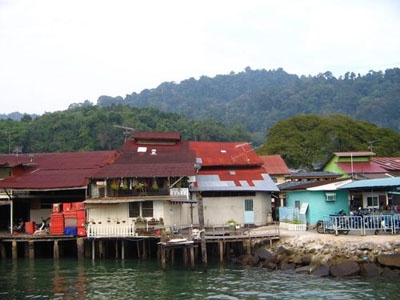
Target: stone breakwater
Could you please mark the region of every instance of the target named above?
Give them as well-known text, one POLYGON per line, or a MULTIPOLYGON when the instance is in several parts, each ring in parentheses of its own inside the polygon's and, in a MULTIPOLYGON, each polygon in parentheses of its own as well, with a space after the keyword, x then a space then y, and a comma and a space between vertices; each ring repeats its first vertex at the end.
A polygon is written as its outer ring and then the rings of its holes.
POLYGON ((271 271, 282 271, 311 274, 322 277, 371 276, 400 277, 400 237, 391 235, 381 236, 341 236, 312 234, 308 234, 291 236, 282 236, 280 241, 276 242, 272 247, 266 246, 257 247, 255 251, 251 254, 240 256, 234 261, 239 264, 261 267, 271 271))

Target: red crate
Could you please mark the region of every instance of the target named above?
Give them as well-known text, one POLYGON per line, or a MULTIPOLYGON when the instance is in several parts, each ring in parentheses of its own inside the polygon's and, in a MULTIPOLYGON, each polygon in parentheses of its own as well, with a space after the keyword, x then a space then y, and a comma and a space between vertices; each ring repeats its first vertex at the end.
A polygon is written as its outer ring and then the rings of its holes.
POLYGON ((78 210, 84 209, 84 203, 82 202, 76 202, 72 203, 72 209, 77 210, 78 210))
POLYGON ((76 211, 77 216, 78 220, 80 218, 86 218, 86 211, 85 209, 81 209, 76 211))
POLYGON ((65 220, 66 219, 76 219, 77 217, 77 213, 76 211, 68 210, 70 211, 65 211, 63 212, 65 220))
POLYGON ((77 230, 77 235, 80 236, 85 236, 87 235, 86 228, 84 227, 78 227, 77 230))
POLYGON ((33 234, 35 231, 36 225, 34 221, 28 221, 30 222, 25 222, 25 232, 28 234, 33 234))
POLYGON ((85 226, 86 222, 86 218, 79 218, 78 216, 77 221, 77 225, 78 227, 83 226, 85 226))
POLYGON ((65 213, 65 211, 70 211, 72 208, 72 203, 63 203, 62 208, 62 209, 65 213))

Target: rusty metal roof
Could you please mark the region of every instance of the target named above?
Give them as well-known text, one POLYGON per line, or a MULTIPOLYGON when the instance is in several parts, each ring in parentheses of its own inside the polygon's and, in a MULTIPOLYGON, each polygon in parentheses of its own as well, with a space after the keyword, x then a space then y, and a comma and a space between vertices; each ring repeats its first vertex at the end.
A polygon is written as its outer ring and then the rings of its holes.
POLYGON ((348 174, 358 174, 379 173, 386 173, 387 171, 377 164, 373 162, 352 162, 354 163, 348 162, 344 163, 340 162, 336 164, 342 169, 342 170, 348 174))
POLYGON ((195 155, 193 150, 189 146, 189 142, 181 141, 168 145, 153 144, 149 145, 138 143, 133 140, 129 140, 121 147, 120 154, 113 164, 108 165, 97 171, 94 178, 108 178, 131 177, 162 177, 185 176, 191 176, 195 174, 195 155))
POLYGON ((268 174, 277 175, 286 175, 290 174, 290 172, 285 162, 280 155, 264 155, 260 156, 263 161, 264 168, 265 168, 268 173, 268 174))
POLYGON ((373 157, 372 160, 375 164, 376 163, 386 170, 389 171, 399 171, 400 169, 400 157, 373 157))
POLYGON ((231 166, 247 166, 252 165, 261 166, 263 163, 262 159, 256 154, 254 150, 249 143, 227 142, 190 142, 190 148, 194 150, 196 155, 196 158, 200 158, 202 167, 231 166))
POLYGON ((114 151, 95 151, 91 152, 62 153, 26 154, 19 154, 18 158, 7 155, 0 155, 0 160, 3 166, 15 166, 12 176, 0 180, 0 188, 21 189, 57 189, 80 188, 87 185, 91 176, 100 168, 105 165, 114 161, 117 153, 114 151))

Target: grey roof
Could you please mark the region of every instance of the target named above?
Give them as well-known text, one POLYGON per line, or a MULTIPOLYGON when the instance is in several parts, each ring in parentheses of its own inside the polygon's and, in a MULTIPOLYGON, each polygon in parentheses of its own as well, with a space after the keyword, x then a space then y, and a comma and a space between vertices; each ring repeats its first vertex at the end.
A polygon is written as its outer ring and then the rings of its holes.
POLYGON ((251 185, 245 180, 241 180, 238 182, 227 180, 221 180, 218 175, 196 175, 197 187, 194 187, 190 190, 195 191, 259 191, 274 192, 279 190, 268 174, 262 174, 262 180, 252 180, 253 185, 251 185))
POLYGON ((391 178, 386 178, 370 179, 355 181, 352 182, 342 186, 340 189, 352 189, 373 188, 377 188, 396 187, 400 187, 400 177, 393 177, 391 178))

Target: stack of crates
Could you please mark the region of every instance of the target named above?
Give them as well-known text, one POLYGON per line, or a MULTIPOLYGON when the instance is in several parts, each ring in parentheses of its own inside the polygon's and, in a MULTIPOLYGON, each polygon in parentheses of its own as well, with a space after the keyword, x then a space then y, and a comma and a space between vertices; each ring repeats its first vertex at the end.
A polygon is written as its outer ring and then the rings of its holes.
POLYGON ((61 203, 55 203, 57 204, 53 204, 53 208, 52 213, 50 216, 50 234, 55 235, 63 235, 64 233, 64 216, 62 212, 61 211, 61 203))
POLYGON ((83 202, 77 202, 73 203, 68 203, 56 204, 53 205, 53 212, 50 217, 51 218, 50 225, 50 233, 56 235, 73 235, 86 236, 86 213, 83 202))

